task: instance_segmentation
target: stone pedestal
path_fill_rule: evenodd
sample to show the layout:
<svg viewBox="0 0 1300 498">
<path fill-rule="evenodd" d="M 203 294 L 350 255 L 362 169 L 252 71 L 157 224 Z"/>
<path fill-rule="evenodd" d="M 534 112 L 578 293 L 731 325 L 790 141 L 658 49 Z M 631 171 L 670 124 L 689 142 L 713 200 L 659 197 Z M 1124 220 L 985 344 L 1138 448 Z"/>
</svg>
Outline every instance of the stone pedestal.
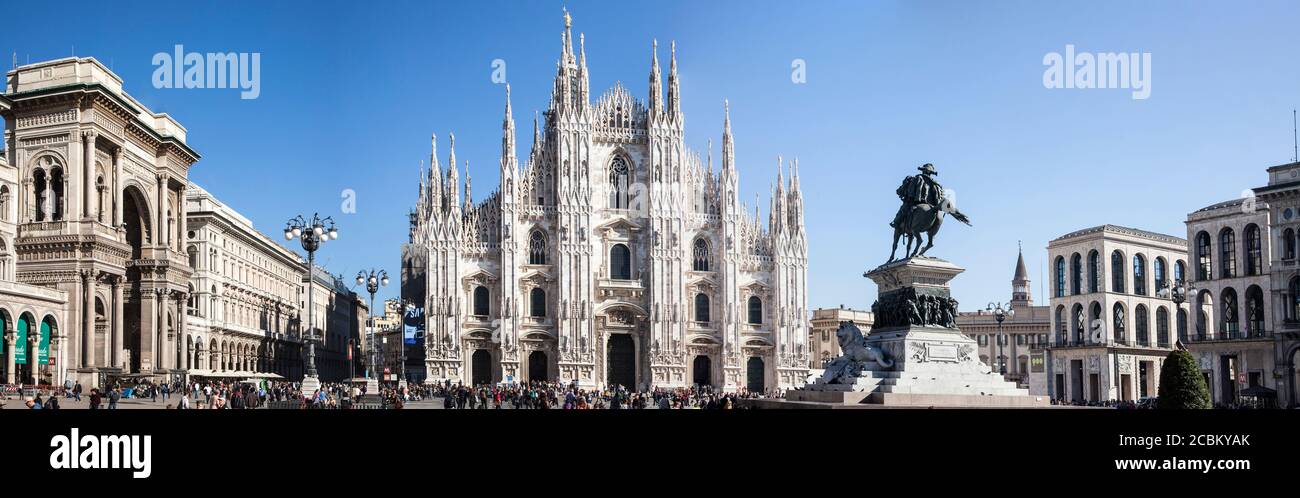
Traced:
<svg viewBox="0 0 1300 498">
<path fill-rule="evenodd" d="M 846 355 L 833 361 L 822 376 L 802 389 L 787 391 L 786 401 L 837 404 L 870 404 L 900 406 L 1011 407 L 1047 406 L 1051 403 L 1044 397 L 1034 397 L 993 371 L 979 360 L 977 342 L 956 329 L 957 302 L 951 297 L 949 282 L 964 269 L 938 258 L 917 257 L 886 264 L 866 274 L 879 286 L 879 300 L 872 306 L 876 322 L 865 338 L 854 324 L 843 322 L 836 334 Z"/>
<path fill-rule="evenodd" d="M 308 376 L 304 378 L 301 387 L 301 392 L 303 397 L 310 397 L 314 395 L 316 391 L 320 389 L 321 383 L 317 377 Z"/>
<path fill-rule="evenodd" d="M 367 378 L 365 385 L 365 395 L 378 395 L 380 392 L 379 384 L 376 378 Z"/>
</svg>

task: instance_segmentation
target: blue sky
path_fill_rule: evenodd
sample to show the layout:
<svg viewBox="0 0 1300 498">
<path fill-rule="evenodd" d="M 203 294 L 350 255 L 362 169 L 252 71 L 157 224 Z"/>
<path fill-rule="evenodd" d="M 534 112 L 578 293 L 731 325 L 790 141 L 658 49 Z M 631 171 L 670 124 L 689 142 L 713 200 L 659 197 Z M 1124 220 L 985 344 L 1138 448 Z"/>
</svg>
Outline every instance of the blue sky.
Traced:
<svg viewBox="0 0 1300 498">
<path fill-rule="evenodd" d="M 421 160 L 427 157 L 429 132 L 437 132 L 444 163 L 447 132 L 456 132 L 458 159 L 469 159 L 477 199 L 496 188 L 504 89 L 490 80 L 493 59 L 505 60 L 520 134 L 519 154 L 527 156 L 531 112 L 546 107 L 563 29 L 561 7 L 568 5 L 576 32 L 584 32 L 594 95 L 620 80 L 641 99 L 646 95 L 651 39 L 659 38 L 666 71 L 668 40 L 677 40 L 688 144 L 703 152 L 707 139 L 720 140 L 723 98 L 730 99 L 744 202 L 761 193 L 764 214 L 778 154 L 800 158 L 810 244 L 810 306 L 867 307 L 876 290 L 861 274 L 889 257 L 889 221 L 898 205 L 893 188 L 922 162 L 934 163 L 975 227 L 949 223 L 932 253 L 969 269 L 953 283 L 965 310 L 1008 299 L 1018 240 L 1023 242 L 1039 302 L 1048 240 L 1077 229 L 1109 222 L 1183 236 L 1186 213 L 1266 182 L 1265 167 L 1292 160 L 1291 110 L 1300 102 L 1294 32 L 1300 5 L 1293 2 L 942 2 L 331 2 L 179 2 L 162 9 L 143 3 L 32 4 L 21 17 L 62 21 L 8 23 L 0 47 L 27 62 L 75 55 L 97 57 L 124 78 L 127 91 L 155 111 L 170 113 L 188 128 L 190 145 L 204 155 L 190 176 L 274 237 L 292 215 L 317 211 L 339 220 L 342 236 L 317 255 L 328 270 L 350 277 L 362 268 L 379 267 L 396 274 Z M 242 101 L 234 89 L 153 89 L 151 58 L 180 44 L 192 52 L 261 52 L 261 97 Z M 1125 89 L 1046 89 L 1042 84 L 1044 54 L 1063 51 L 1068 43 L 1081 52 L 1148 52 L 1152 56 L 1150 98 L 1135 101 Z M 343 189 L 357 191 L 357 214 L 340 213 Z M 806 60 L 807 83 L 791 83 L 792 60 Z M 379 296 L 395 296 L 396 284 Z"/>
</svg>

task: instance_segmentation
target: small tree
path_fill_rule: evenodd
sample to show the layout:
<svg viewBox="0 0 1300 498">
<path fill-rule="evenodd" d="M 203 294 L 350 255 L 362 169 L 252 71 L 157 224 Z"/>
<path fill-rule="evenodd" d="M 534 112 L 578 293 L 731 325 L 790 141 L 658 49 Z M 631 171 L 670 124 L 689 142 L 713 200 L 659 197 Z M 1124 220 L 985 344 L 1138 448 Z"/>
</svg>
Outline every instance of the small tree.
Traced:
<svg viewBox="0 0 1300 498">
<path fill-rule="evenodd" d="M 1169 353 L 1164 362 L 1160 377 L 1160 385 L 1158 391 L 1157 409 L 1206 409 L 1211 408 L 1211 399 L 1207 386 L 1196 361 L 1189 352 L 1182 350 L 1176 350 Z"/>
</svg>

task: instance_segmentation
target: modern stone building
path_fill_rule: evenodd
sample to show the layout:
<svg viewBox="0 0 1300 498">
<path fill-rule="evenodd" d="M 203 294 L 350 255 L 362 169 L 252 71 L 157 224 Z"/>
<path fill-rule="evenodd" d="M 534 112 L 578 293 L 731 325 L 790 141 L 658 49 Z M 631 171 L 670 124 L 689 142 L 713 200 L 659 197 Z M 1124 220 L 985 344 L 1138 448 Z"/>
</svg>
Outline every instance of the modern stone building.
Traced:
<svg viewBox="0 0 1300 498">
<path fill-rule="evenodd" d="M 66 297 L 67 318 L 61 321 L 57 294 L 44 293 L 44 309 L 29 315 L 51 331 L 48 349 L 56 383 L 66 377 L 94 387 L 119 374 L 140 374 L 158 379 L 179 376 L 185 351 L 182 336 L 191 271 L 185 252 L 186 219 L 184 197 L 188 172 L 200 156 L 186 144 L 186 129 L 168 114 L 152 112 L 124 91 L 122 80 L 94 58 L 73 57 L 20 66 L 8 72 L 0 112 L 4 118 L 8 168 L 16 169 L 16 184 L 10 184 L 9 210 L 17 233 L 4 250 L 16 255 L 9 266 L 17 282 L 56 290 Z"/>
<path fill-rule="evenodd" d="M 809 338 L 809 345 L 811 353 L 809 365 L 810 369 L 821 369 L 826 363 L 842 354 L 836 335 L 840 323 L 846 321 L 854 323 L 865 333 L 870 330 L 874 322 L 874 317 L 871 312 L 847 308 L 842 305 L 838 308 L 824 308 L 813 310 Z"/>
<path fill-rule="evenodd" d="M 1263 243 L 1263 260 L 1269 266 L 1264 270 L 1269 276 L 1269 288 L 1251 278 L 1236 284 L 1235 291 L 1248 282 L 1261 287 L 1269 302 L 1263 307 L 1263 327 L 1258 327 L 1258 311 L 1251 311 L 1250 297 L 1257 294 L 1247 285 L 1243 309 L 1236 311 L 1236 317 L 1245 317 L 1246 326 L 1237 325 L 1238 329 L 1246 332 L 1245 337 L 1233 341 L 1227 346 L 1257 342 L 1250 331 L 1257 330 L 1273 338 L 1274 364 L 1272 372 L 1251 365 L 1251 353 L 1244 346 L 1236 361 L 1241 361 L 1237 371 L 1226 370 L 1214 376 L 1225 380 L 1228 373 L 1236 373 L 1239 387 L 1248 387 L 1257 380 L 1266 387 L 1275 388 L 1280 406 L 1293 407 L 1300 403 L 1300 380 L 1296 367 L 1300 359 L 1300 262 L 1296 259 L 1300 233 L 1300 163 L 1294 162 L 1268 168 L 1268 185 L 1254 189 L 1255 198 L 1247 201 L 1247 209 L 1242 209 L 1235 230 L 1243 230 L 1251 224 L 1258 225 L 1262 234 L 1259 238 Z M 1236 259 L 1249 269 L 1255 256 L 1250 235 L 1237 244 L 1245 244 Z M 1260 204 L 1266 204 L 1267 218 L 1250 215 L 1252 203 L 1257 211 Z M 1207 324 L 1229 321 L 1225 310 L 1224 314 L 1207 317 Z M 1220 235 L 1218 250 L 1223 251 L 1223 239 Z M 1227 391 L 1226 380 L 1220 387 L 1222 391 Z M 1210 367 L 1216 366 L 1212 356 Z M 1213 247 L 1209 252 L 1213 259 L 1214 251 Z M 1210 267 L 1216 268 L 1211 258 Z M 1245 373 L 1245 383 L 1240 382 Z M 1204 249 L 1203 239 L 1200 248 Z"/>
<path fill-rule="evenodd" d="M 61 326 L 67 324 L 67 295 L 65 291 L 16 282 L 18 256 L 14 248 L 19 226 L 17 195 L 22 185 L 17 170 L 8 159 L 8 152 L 13 149 L 0 149 L 0 383 L 26 383 L 59 384 L 64 379 L 58 355 L 58 345 L 66 339 L 66 334 L 59 334 Z M 7 105 L 4 99 L 0 97 L 0 112 L 4 111 Z M 52 346 L 56 353 L 51 356 Z"/>
<path fill-rule="evenodd" d="M 589 387 L 620 385 L 635 388 L 703 384 L 725 389 L 773 390 L 802 385 L 808 373 L 807 242 L 797 161 L 786 175 L 782 161 L 766 220 L 740 202 L 739 177 L 729 114 L 723 116 L 721 171 L 686 146 L 675 46 L 665 84 L 657 56 L 652 52 L 647 101 L 638 100 L 619 84 L 593 100 L 582 36 L 575 52 L 567 13 L 560 56 L 543 127 L 534 122 L 533 144 L 522 170 L 515 155 L 515 126 L 506 87 L 499 189 L 477 203 L 471 197 L 468 176 L 462 185 L 452 137 L 445 169 L 433 153 L 428 178 L 422 174 L 418 204 L 411 220 L 411 242 L 428 253 L 426 365 L 430 382 L 448 380 L 479 384 L 534 379 L 570 381 Z"/>
<path fill-rule="evenodd" d="M 1175 304 L 1162 290 L 1172 282 L 1185 279 L 1187 240 L 1177 237 L 1113 225 L 1104 225 L 1071 233 L 1049 242 L 1048 251 L 1053 270 L 1051 302 L 1054 338 L 1046 353 L 1049 392 L 1056 399 L 1076 402 L 1133 401 L 1157 395 L 1160 365 L 1173 346 L 1174 330 L 1181 336 L 1187 327 L 1185 305 Z"/>
<path fill-rule="evenodd" d="M 1021 252 L 1018 256 L 1013 278 L 1011 300 L 1003 305 L 1012 312 L 1005 315 L 1000 330 L 995 314 L 982 307 L 974 311 L 959 313 L 956 322 L 962 332 L 976 340 L 981 362 L 991 367 L 994 372 L 1000 372 L 1005 365 L 1004 378 L 1022 387 L 1028 387 L 1032 395 L 1047 395 L 1044 382 L 1031 382 L 1030 376 L 1046 377 L 1044 351 L 1052 335 L 1050 306 L 1034 306 L 1029 275 Z M 984 303 L 972 303 L 967 307 L 977 307 Z"/>
<path fill-rule="evenodd" d="M 190 299 L 185 342 L 186 354 L 181 366 L 192 376 L 230 377 L 275 376 L 297 379 L 303 375 L 301 354 L 303 344 L 299 330 L 300 302 L 303 298 L 301 281 L 306 271 L 306 262 L 296 254 L 255 229 L 251 221 L 196 184 L 190 183 L 186 195 L 188 221 L 187 246 L 189 265 L 194 271 L 189 290 Z"/>
<path fill-rule="evenodd" d="M 1274 345 L 1274 312 L 1267 303 L 1273 289 L 1271 271 L 1274 247 L 1268 204 L 1240 199 L 1212 205 L 1189 214 L 1186 221 L 1189 244 L 1188 255 L 1193 264 L 1189 282 L 1191 290 L 1188 297 L 1193 325 L 1188 334 L 1178 336 L 1200 364 L 1215 404 L 1237 403 L 1244 388 L 1261 387 L 1276 390 L 1278 383 L 1274 376 L 1277 354 Z"/>
</svg>

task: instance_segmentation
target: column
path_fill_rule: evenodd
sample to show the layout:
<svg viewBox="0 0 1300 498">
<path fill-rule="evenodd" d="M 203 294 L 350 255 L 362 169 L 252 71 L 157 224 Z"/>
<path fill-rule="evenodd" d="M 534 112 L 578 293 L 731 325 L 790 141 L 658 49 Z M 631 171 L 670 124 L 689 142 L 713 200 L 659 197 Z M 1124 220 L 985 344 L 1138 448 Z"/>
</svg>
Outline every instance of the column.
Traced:
<svg viewBox="0 0 1300 498">
<path fill-rule="evenodd" d="M 93 270 L 83 268 L 80 272 L 82 289 L 80 308 L 82 312 L 82 321 L 78 364 L 82 367 L 88 367 L 93 365 L 93 346 L 94 338 L 93 299 L 92 285 L 94 281 L 93 276 Z"/>
<path fill-rule="evenodd" d="M 7 324 L 9 330 L 3 330 L 3 339 L 6 344 L 6 350 L 8 351 L 6 363 L 6 383 L 11 384 L 15 384 L 15 344 L 17 339 L 15 325 L 11 325 Z"/>
<path fill-rule="evenodd" d="M 113 180 L 111 185 L 112 191 L 113 217 L 111 224 L 116 227 L 121 226 L 123 217 L 122 208 L 122 198 L 123 190 L 120 182 L 123 175 L 121 159 L 122 147 L 118 147 L 113 153 Z"/>
<path fill-rule="evenodd" d="M 176 317 L 175 324 L 177 330 L 175 336 L 177 357 L 176 368 L 188 368 L 184 359 L 188 357 L 185 348 L 186 321 L 187 315 L 186 310 L 188 305 L 187 300 L 187 295 L 184 293 L 177 293 L 175 299 L 176 303 L 175 308 Z"/>
<path fill-rule="evenodd" d="M 86 130 L 82 135 L 83 140 L 82 169 L 81 208 L 80 213 L 82 219 L 89 219 L 95 216 L 93 205 L 94 195 L 95 145 L 98 133 L 93 130 Z"/>
<path fill-rule="evenodd" d="M 166 200 L 164 188 L 167 181 L 167 177 L 165 173 L 158 173 L 156 176 L 157 185 L 156 190 L 156 200 L 157 210 L 155 214 L 155 238 L 154 242 L 156 247 L 166 247 L 167 239 L 167 235 L 165 211 L 165 204 Z"/>
<path fill-rule="evenodd" d="M 141 334 L 139 351 L 134 354 L 140 358 L 140 373 L 146 373 L 151 371 L 157 366 L 155 356 L 158 327 L 157 317 L 158 289 L 141 292 L 140 314 L 141 320 L 140 328 Z"/>
<path fill-rule="evenodd" d="M 124 305 L 122 295 L 122 277 L 114 275 L 110 279 L 110 283 L 112 287 L 113 311 L 113 315 L 111 325 L 111 338 L 110 353 L 111 361 L 110 366 L 126 369 L 122 364 L 122 352 L 124 347 L 123 340 L 123 319 Z"/>
<path fill-rule="evenodd" d="M 184 246 L 188 230 L 187 208 L 185 199 L 188 186 L 184 181 L 180 187 L 177 198 L 178 202 L 177 226 L 178 224 L 176 249 L 183 254 L 186 253 Z"/>
</svg>

